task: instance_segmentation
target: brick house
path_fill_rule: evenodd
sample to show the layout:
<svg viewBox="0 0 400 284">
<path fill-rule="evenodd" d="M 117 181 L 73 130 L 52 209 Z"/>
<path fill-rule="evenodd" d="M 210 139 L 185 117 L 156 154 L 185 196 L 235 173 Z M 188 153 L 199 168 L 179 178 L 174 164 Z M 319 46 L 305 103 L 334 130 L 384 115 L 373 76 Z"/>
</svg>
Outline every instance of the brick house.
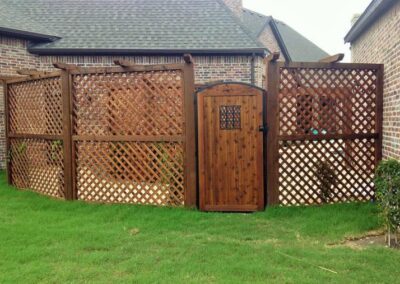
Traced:
<svg viewBox="0 0 400 284">
<path fill-rule="evenodd" d="M 75 64 L 81 66 L 113 66 L 116 59 L 127 59 L 139 64 L 175 63 L 182 61 L 182 53 L 192 53 L 195 64 L 195 79 L 197 84 L 220 80 L 229 81 L 240 81 L 262 86 L 265 72 L 264 57 L 271 52 L 280 51 L 286 61 L 316 61 L 327 56 L 325 52 L 293 29 L 282 22 L 243 8 L 241 0 L 90 0 L 86 1 L 72 0 L 1 0 L 0 5 L 0 76 L 15 76 L 18 69 L 51 70 L 53 62 L 62 62 Z M 1 100 L 0 111 L 0 167 L 4 167 L 5 156 L 4 111 L 3 100 Z M 3 90 L 0 86 L 0 96 L 3 97 Z"/>
<path fill-rule="evenodd" d="M 358 63 L 385 63 L 384 88 L 384 115 L 383 126 L 384 130 L 383 145 L 383 155 L 387 158 L 391 158 L 400 159 L 400 1 L 396 0 L 374 0 L 367 8 L 354 24 L 346 36 L 345 41 L 351 43 L 352 61 Z"/>
</svg>

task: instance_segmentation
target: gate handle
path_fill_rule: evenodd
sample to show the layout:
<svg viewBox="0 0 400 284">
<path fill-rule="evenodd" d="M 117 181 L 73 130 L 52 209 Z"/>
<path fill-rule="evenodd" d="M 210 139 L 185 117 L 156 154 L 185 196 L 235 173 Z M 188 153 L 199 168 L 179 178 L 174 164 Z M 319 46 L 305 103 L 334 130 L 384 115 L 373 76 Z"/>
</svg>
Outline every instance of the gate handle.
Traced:
<svg viewBox="0 0 400 284">
<path fill-rule="evenodd" d="M 264 125 L 260 125 L 262 126 L 259 126 L 259 132 L 262 132 L 266 134 L 267 132 L 268 134 L 268 126 Z"/>
</svg>

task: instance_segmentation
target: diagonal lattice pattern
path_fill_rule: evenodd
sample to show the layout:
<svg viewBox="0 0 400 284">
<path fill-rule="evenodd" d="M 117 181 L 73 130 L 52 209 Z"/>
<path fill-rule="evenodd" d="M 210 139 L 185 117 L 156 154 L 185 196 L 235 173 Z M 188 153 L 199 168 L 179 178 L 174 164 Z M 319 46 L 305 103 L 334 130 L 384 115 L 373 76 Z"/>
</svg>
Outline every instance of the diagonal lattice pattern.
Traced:
<svg viewBox="0 0 400 284">
<path fill-rule="evenodd" d="M 371 200 L 374 196 L 374 188 L 373 181 L 376 164 L 377 138 L 376 133 L 377 126 L 378 80 L 378 70 L 373 69 L 329 68 L 306 68 L 280 67 L 279 106 L 279 200 L 282 205 L 314 204 Z M 324 140 L 324 135 L 330 136 Z"/>
<path fill-rule="evenodd" d="M 290 68 L 280 68 L 280 90 L 279 94 L 280 108 L 280 135 L 337 134 L 361 134 L 374 133 L 376 124 L 377 74 L 377 70 L 369 69 L 336 69 Z"/>
<path fill-rule="evenodd" d="M 313 141 L 281 141 L 279 147 L 279 163 L 280 203 L 284 205 L 313 204 L 322 204 L 324 199 L 322 195 L 321 184 L 323 178 L 318 169 L 322 163 L 327 164 L 334 172 L 334 181 L 328 195 L 327 202 L 364 201 L 374 198 L 374 186 L 373 182 L 375 167 L 375 149 L 374 145 L 375 141 L 370 139 L 357 140 L 335 140 Z"/>
<path fill-rule="evenodd" d="M 82 200 L 109 203 L 124 203 L 183 206 L 184 196 L 183 143 L 149 142 L 78 142 L 76 146 L 77 164 L 77 178 L 78 198 Z"/>
<path fill-rule="evenodd" d="M 182 71 L 171 71 L 134 72 L 120 73 L 90 74 L 74 75 L 73 80 L 74 112 L 74 134 L 79 135 L 98 135 L 102 136 L 113 135 L 137 135 L 141 136 L 168 135 L 182 135 L 184 127 L 183 106 L 183 76 Z"/>
<path fill-rule="evenodd" d="M 10 84 L 8 85 L 9 101 L 9 125 L 11 134 L 33 134 L 56 135 L 60 135 L 63 129 L 62 122 L 62 107 L 61 84 L 60 77 L 42 79 Z"/>
<path fill-rule="evenodd" d="M 62 144 L 60 140 L 22 139 L 10 139 L 10 152 L 9 154 L 12 180 L 14 185 L 19 188 L 30 189 L 40 193 L 54 197 L 61 198 L 65 198 L 64 189 L 64 164 Z"/>
</svg>

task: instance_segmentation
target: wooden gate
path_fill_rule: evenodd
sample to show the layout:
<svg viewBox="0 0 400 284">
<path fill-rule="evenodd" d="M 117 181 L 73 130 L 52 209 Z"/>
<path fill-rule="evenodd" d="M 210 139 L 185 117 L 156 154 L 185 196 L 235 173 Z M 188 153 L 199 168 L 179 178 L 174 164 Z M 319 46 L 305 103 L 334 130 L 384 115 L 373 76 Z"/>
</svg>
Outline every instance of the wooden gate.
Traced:
<svg viewBox="0 0 400 284">
<path fill-rule="evenodd" d="M 200 202 L 200 209 L 207 211 L 252 211 L 263 210 L 264 204 L 263 159 L 263 95 L 264 91 L 249 85 L 232 83 L 215 85 L 202 90 L 198 94 L 198 131 Z"/>
</svg>

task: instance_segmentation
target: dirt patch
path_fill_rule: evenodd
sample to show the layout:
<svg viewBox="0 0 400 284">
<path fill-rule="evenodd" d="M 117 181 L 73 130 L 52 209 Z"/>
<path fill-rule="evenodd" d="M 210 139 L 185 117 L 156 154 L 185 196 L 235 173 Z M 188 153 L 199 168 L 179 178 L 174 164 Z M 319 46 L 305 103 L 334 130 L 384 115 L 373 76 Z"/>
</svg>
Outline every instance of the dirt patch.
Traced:
<svg viewBox="0 0 400 284">
<path fill-rule="evenodd" d="M 329 244 L 329 246 L 345 246 L 354 249 L 361 250 L 365 248 L 375 246 L 388 247 L 386 237 L 384 232 L 382 231 L 372 231 L 365 235 L 360 237 L 357 237 L 349 238 L 344 241 L 340 243 L 333 244 Z M 396 249 L 400 249 L 399 245 L 391 247 Z M 391 242 L 394 243 L 394 240 Z"/>
</svg>

